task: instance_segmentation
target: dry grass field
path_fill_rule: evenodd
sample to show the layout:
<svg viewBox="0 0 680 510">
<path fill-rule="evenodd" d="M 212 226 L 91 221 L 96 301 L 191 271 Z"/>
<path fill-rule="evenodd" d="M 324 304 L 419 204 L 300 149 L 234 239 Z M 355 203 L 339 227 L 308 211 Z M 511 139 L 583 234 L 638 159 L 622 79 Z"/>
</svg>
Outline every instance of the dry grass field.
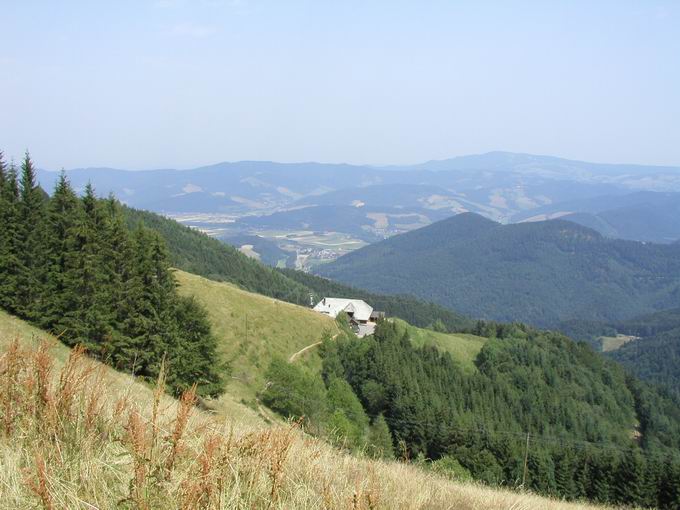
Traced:
<svg viewBox="0 0 680 510">
<path fill-rule="evenodd" d="M 262 421 L 243 419 L 250 409 L 235 404 L 231 414 L 208 414 L 194 407 L 194 396 L 190 391 L 178 401 L 156 389 L 94 362 L 77 350 L 70 351 L 53 338 L 4 313 L 0 317 L 0 509 L 261 509 L 315 509 L 320 508 L 383 509 L 577 509 L 596 508 L 583 504 L 568 504 L 527 494 L 450 481 L 411 465 L 378 461 L 347 455 L 308 435 L 295 424 L 265 426 Z"/>
</svg>

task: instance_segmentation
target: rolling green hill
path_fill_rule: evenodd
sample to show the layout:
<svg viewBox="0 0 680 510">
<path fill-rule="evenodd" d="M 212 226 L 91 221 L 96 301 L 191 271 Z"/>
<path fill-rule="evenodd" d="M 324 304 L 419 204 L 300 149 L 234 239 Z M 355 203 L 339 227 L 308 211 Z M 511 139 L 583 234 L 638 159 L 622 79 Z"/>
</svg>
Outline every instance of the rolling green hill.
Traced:
<svg viewBox="0 0 680 510">
<path fill-rule="evenodd" d="M 232 284 L 214 281 L 182 271 L 174 271 L 182 295 L 195 297 L 206 309 L 218 342 L 218 350 L 233 367 L 232 380 L 226 391 L 237 397 L 253 398 L 254 394 L 263 384 L 263 374 L 274 357 L 287 359 L 293 354 L 310 345 L 321 341 L 324 336 L 334 336 L 339 330 L 335 321 L 310 309 L 245 291 Z M 441 351 L 450 353 L 461 366 L 474 370 L 474 360 L 487 339 L 473 335 L 444 333 L 416 327 L 400 319 L 393 319 L 403 333 L 407 331 L 415 347 L 433 346 Z M 315 369 L 320 369 L 318 357 L 312 356 L 309 360 Z"/>
<path fill-rule="evenodd" d="M 659 245 L 607 239 L 594 231 L 573 223 L 559 220 L 508 225 L 502 225 L 474 214 L 463 214 L 360 249 L 318 269 L 320 275 L 375 292 L 390 293 L 408 293 L 475 317 L 504 321 L 521 321 L 544 327 L 554 327 L 568 320 L 616 321 L 671 307 L 680 301 L 680 247 L 676 245 Z"/>
</svg>

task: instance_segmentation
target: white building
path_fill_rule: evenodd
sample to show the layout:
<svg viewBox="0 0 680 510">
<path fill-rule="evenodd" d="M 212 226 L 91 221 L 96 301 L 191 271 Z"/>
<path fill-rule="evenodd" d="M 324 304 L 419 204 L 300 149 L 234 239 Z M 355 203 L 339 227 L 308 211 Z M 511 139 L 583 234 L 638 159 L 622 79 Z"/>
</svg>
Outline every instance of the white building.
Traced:
<svg viewBox="0 0 680 510">
<path fill-rule="evenodd" d="M 342 298 L 331 298 L 325 297 L 314 308 L 315 311 L 329 316 L 335 318 L 343 311 L 349 316 L 350 324 L 359 338 L 363 337 L 367 335 L 373 334 L 378 319 L 384 318 L 385 314 L 382 312 L 375 312 L 372 307 L 362 300 Z"/>
<path fill-rule="evenodd" d="M 324 298 L 315 305 L 314 311 L 327 315 L 335 319 L 341 312 L 345 312 L 352 319 L 360 324 L 364 324 L 371 320 L 371 315 L 373 312 L 373 307 L 360 299 L 334 298 Z"/>
<path fill-rule="evenodd" d="M 371 321 L 371 317 L 374 309 L 363 300 L 342 298 L 332 298 L 324 297 L 314 308 L 314 310 L 329 316 L 335 318 L 342 312 L 346 312 L 351 321 L 361 324 L 365 324 Z"/>
</svg>

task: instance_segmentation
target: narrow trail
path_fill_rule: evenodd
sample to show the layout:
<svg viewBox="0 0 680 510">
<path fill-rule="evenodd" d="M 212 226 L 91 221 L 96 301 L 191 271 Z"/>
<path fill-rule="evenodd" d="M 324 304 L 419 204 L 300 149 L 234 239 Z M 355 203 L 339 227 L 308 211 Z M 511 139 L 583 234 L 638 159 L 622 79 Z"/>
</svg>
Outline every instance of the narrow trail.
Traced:
<svg viewBox="0 0 680 510">
<path fill-rule="evenodd" d="M 310 350 L 322 344 L 322 341 L 318 341 L 303 348 L 290 356 L 288 361 L 291 363 L 293 362 L 300 356 L 309 350 Z M 331 340 L 335 340 L 340 334 L 340 332 L 337 333 L 331 337 Z"/>
</svg>

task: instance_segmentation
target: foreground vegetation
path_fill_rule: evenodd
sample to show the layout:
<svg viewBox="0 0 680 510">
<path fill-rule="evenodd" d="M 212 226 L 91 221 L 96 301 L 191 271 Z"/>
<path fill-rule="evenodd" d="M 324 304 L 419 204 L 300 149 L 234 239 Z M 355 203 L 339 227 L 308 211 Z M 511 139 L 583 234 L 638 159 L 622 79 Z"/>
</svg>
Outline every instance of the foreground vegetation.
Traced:
<svg viewBox="0 0 680 510">
<path fill-rule="evenodd" d="M 268 508 L 443 509 L 447 508 L 472 509 L 580 509 L 595 508 L 582 504 L 568 504 L 523 493 L 491 489 L 469 483 L 460 483 L 405 463 L 379 461 L 347 455 L 308 435 L 295 423 L 271 427 L 244 425 L 232 417 L 208 415 L 192 406 L 196 394 L 191 388 L 177 401 L 163 394 L 162 383 L 154 389 L 85 357 L 80 349 L 72 351 L 56 344 L 53 338 L 42 344 L 26 337 L 37 331 L 19 321 L 0 314 L 0 492 L 0 507 L 14 510 L 76 508 L 197 509 Z"/>
</svg>

